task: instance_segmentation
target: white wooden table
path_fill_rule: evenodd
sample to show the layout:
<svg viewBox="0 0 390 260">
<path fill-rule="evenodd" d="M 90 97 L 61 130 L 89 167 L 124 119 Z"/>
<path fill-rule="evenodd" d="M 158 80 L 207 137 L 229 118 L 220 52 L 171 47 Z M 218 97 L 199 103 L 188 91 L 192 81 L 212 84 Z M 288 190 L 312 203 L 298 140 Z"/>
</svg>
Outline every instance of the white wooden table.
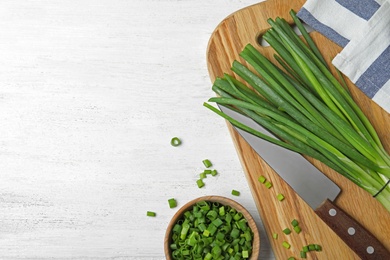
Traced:
<svg viewBox="0 0 390 260">
<path fill-rule="evenodd" d="M 234 11 L 258 2 L 254 0 L 138 0 L 34 0 L 28 1 L 2 0 L 0 9 L 0 259 L 164 259 L 163 242 L 166 226 L 178 208 L 190 200 L 203 195 L 218 195 L 234 198 L 251 212 L 261 231 L 261 259 L 274 259 L 248 186 L 224 120 L 202 106 L 213 95 L 206 65 L 206 47 L 212 32 L 221 20 Z M 219 173 L 216 177 L 205 179 L 206 186 L 200 190 L 196 184 L 198 174 L 203 170 L 202 159 L 210 159 Z M 179 147 L 172 147 L 169 142 L 174 135 L 180 137 L 184 143 Z M 167 202 L 168 198 L 177 198 L 178 207 L 170 210 Z M 145 216 L 148 210 L 155 211 L 158 215 L 154 218 Z M 233 197 L 230 193 L 232 189 L 240 190 L 241 196 Z"/>
</svg>

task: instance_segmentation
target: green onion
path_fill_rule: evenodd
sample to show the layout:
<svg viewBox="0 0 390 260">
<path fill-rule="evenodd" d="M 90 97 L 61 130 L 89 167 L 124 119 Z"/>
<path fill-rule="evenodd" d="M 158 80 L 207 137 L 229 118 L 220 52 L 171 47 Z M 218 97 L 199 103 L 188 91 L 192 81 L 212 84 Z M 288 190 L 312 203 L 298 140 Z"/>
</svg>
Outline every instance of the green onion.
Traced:
<svg viewBox="0 0 390 260">
<path fill-rule="evenodd" d="M 289 257 L 288 260 L 295 260 L 297 258 L 293 257 Z"/>
<path fill-rule="evenodd" d="M 307 253 L 311 251 L 322 251 L 322 246 L 318 244 L 308 244 L 310 245 L 303 246 L 301 251 L 301 255 L 305 254 L 304 255 L 305 257 L 301 257 L 303 258 L 307 258 L 306 257 L 306 253 Z"/>
<path fill-rule="evenodd" d="M 179 146 L 179 144 L 180 146 L 182 142 L 181 141 L 178 137 L 173 137 L 171 140 L 171 145 L 175 147 Z"/>
<path fill-rule="evenodd" d="M 203 172 L 199 174 L 200 179 L 208 178 L 207 177 L 207 176 L 205 172 Z"/>
<path fill-rule="evenodd" d="M 284 248 L 285 247 L 287 249 L 288 249 L 292 246 L 287 242 L 285 241 L 284 240 L 282 244 Z"/>
<path fill-rule="evenodd" d="M 283 194 L 279 193 L 277 196 L 277 198 L 279 201 L 283 201 L 285 198 Z"/>
<path fill-rule="evenodd" d="M 291 233 L 291 230 L 289 228 L 285 228 L 283 231 L 283 233 L 287 235 Z"/>
<path fill-rule="evenodd" d="M 211 210 L 207 212 L 206 217 L 211 221 L 215 220 L 217 218 L 218 214 L 219 213 L 214 210 Z"/>
<path fill-rule="evenodd" d="M 169 206 L 171 208 L 175 208 L 177 205 L 177 203 L 175 199 L 173 198 L 172 198 L 168 200 Z"/>
<path fill-rule="evenodd" d="M 212 170 L 211 173 L 212 176 L 216 176 L 218 172 L 216 171 L 218 170 Z"/>
<path fill-rule="evenodd" d="M 300 257 L 303 258 L 307 258 L 307 253 L 304 251 L 300 251 Z"/>
<path fill-rule="evenodd" d="M 211 164 L 210 160 L 206 159 L 202 161 L 204 165 L 206 168 L 210 168 L 212 166 L 212 162 Z"/>
<path fill-rule="evenodd" d="M 225 119 L 235 126 L 267 141 L 293 151 L 316 159 L 344 176 L 374 196 L 390 212 L 390 185 L 385 185 L 390 178 L 390 155 L 384 148 L 374 128 L 358 106 L 346 88 L 341 75 L 337 77 L 332 74 L 320 52 L 293 10 L 289 13 L 302 34 L 304 40 L 297 36 L 288 23 L 283 18 L 269 19 L 270 29 L 262 36 L 275 51 L 275 55 L 278 65 L 274 64 L 249 43 L 240 54 L 246 65 L 237 61 L 232 62 L 232 70 L 241 80 L 227 74 L 215 80 L 212 89 L 219 97 L 210 98 L 209 101 L 225 106 L 247 116 L 271 132 L 275 137 L 263 134 L 230 117 L 207 103 L 203 105 Z M 272 188 L 272 183 L 262 176 L 257 179 L 268 188 Z M 300 232 L 299 226 L 295 231 Z"/>
<path fill-rule="evenodd" d="M 190 225 L 188 223 L 184 223 L 182 227 L 182 229 L 180 235 L 180 239 L 183 240 L 185 239 L 190 228 Z"/>
<path fill-rule="evenodd" d="M 259 176 L 258 180 L 259 182 L 264 184 L 266 180 L 266 178 L 265 177 L 261 175 L 262 176 Z"/>
<path fill-rule="evenodd" d="M 210 252 L 208 252 L 205 257 L 204 259 L 206 260 L 210 260 L 214 257 L 213 256 Z"/>
<path fill-rule="evenodd" d="M 234 220 L 236 221 L 240 220 L 243 216 L 241 212 L 237 212 L 233 217 Z"/>
<path fill-rule="evenodd" d="M 293 228 L 296 233 L 299 234 L 301 232 L 301 228 L 298 226 L 296 226 Z"/>
<path fill-rule="evenodd" d="M 151 211 L 147 211 L 147 216 L 154 217 L 156 216 L 156 213 Z"/>
<path fill-rule="evenodd" d="M 225 207 L 223 206 L 222 205 L 219 209 L 219 215 L 223 217 L 224 215 L 225 217 Z"/>
<path fill-rule="evenodd" d="M 206 171 L 205 169 L 203 173 L 208 174 L 212 174 L 212 170 L 206 169 Z"/>
<path fill-rule="evenodd" d="M 273 233 L 272 237 L 275 239 L 279 238 L 278 237 L 278 234 L 277 233 Z"/>
<path fill-rule="evenodd" d="M 196 181 L 198 188 L 201 188 L 205 185 L 202 179 L 199 179 Z"/>
<path fill-rule="evenodd" d="M 231 194 L 235 196 L 239 196 L 240 194 L 240 192 L 236 190 L 232 190 L 231 193 Z"/>
<path fill-rule="evenodd" d="M 294 218 L 291 222 L 291 225 L 294 227 L 298 226 L 299 224 L 297 220 L 295 219 Z"/>
<path fill-rule="evenodd" d="M 191 209 L 187 210 L 174 226 L 171 232 L 171 237 L 169 243 L 172 259 L 246 259 L 250 257 L 253 249 L 253 231 L 247 226 L 247 222 L 240 212 L 227 206 L 215 202 L 211 203 L 206 201 L 202 201 L 195 204 Z M 201 220 L 203 221 L 199 224 L 197 224 Z"/>
<path fill-rule="evenodd" d="M 270 189 L 272 187 L 272 183 L 269 181 L 265 181 L 265 183 L 264 183 L 267 188 Z"/>
</svg>

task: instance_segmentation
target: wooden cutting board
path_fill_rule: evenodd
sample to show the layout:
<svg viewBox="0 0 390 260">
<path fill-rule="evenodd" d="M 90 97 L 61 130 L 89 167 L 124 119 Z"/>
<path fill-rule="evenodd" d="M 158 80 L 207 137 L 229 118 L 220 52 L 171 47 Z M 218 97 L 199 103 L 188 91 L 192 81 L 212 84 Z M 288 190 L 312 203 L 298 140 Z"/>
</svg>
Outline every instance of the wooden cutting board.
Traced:
<svg viewBox="0 0 390 260">
<path fill-rule="evenodd" d="M 286 259 L 291 256 L 299 258 L 302 246 L 313 243 L 321 244 L 323 248 L 322 252 L 309 252 L 306 259 L 359 259 L 355 253 L 350 249 L 344 243 L 313 211 L 251 148 L 241 136 L 228 124 L 229 129 L 258 210 L 263 222 L 273 250 L 277 259 Z M 305 1 L 301 0 L 269 0 L 240 10 L 230 15 L 219 24 L 213 33 L 209 42 L 207 53 L 208 70 L 212 81 L 225 72 L 233 75 L 230 69 L 233 60 L 237 59 L 245 63 L 238 55 L 246 44 L 250 43 L 255 46 L 266 56 L 272 60 L 273 50 L 269 47 L 263 47 L 258 44 L 258 37 L 270 27 L 267 22 L 268 18 L 284 17 L 287 21 L 293 23 L 288 13 L 291 9 L 298 11 Z M 342 192 L 336 200 L 337 204 L 369 230 L 390 250 L 390 213 L 368 193 L 334 171 L 317 161 L 307 158 L 311 162 L 341 187 Z M 354 98 L 375 127 L 387 151 L 390 151 L 390 138 L 389 134 L 390 120 L 390 115 L 369 99 L 355 86 L 351 82 L 347 82 Z M 318 33 L 313 31 L 311 35 L 326 58 L 331 59 L 342 49 Z M 282 230 L 287 227 L 291 227 L 290 221 L 297 218 L 303 230 L 299 235 L 293 232 L 289 235 L 285 235 Z M 273 187 L 269 190 L 257 180 L 261 174 L 273 183 Z M 278 193 L 284 194 L 286 199 L 281 202 L 275 198 Z M 291 249 L 286 249 L 282 245 L 283 240 L 291 243 Z M 272 239 L 272 233 L 278 233 L 278 239 Z"/>
</svg>

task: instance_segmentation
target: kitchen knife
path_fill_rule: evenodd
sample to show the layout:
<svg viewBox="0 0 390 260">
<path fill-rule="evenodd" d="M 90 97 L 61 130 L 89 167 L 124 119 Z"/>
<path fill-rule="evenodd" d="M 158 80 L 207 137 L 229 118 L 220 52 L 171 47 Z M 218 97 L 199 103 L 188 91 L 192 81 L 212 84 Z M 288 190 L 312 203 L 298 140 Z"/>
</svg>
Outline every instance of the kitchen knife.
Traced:
<svg viewBox="0 0 390 260">
<path fill-rule="evenodd" d="M 333 202 L 341 191 L 338 186 L 301 155 L 264 140 L 236 127 L 233 126 L 246 141 L 267 164 L 299 195 L 332 230 L 362 259 L 383 259 L 390 260 L 390 252 L 372 234 L 345 212 L 334 204 Z M 226 107 L 219 105 L 221 111 L 238 121 L 262 133 L 272 136 L 268 131 L 251 119 Z"/>
</svg>

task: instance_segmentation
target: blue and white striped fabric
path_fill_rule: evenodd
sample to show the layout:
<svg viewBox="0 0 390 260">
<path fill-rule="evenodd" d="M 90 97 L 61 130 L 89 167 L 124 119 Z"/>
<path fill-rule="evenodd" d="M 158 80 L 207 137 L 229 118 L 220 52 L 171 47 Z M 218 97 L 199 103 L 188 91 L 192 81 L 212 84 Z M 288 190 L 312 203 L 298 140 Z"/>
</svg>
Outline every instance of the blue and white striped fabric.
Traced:
<svg viewBox="0 0 390 260">
<path fill-rule="evenodd" d="M 298 15 L 304 22 L 343 48 L 341 52 L 335 57 L 332 63 L 369 97 L 390 114 L 390 0 L 307 0 L 303 7 L 299 10 Z"/>
</svg>

